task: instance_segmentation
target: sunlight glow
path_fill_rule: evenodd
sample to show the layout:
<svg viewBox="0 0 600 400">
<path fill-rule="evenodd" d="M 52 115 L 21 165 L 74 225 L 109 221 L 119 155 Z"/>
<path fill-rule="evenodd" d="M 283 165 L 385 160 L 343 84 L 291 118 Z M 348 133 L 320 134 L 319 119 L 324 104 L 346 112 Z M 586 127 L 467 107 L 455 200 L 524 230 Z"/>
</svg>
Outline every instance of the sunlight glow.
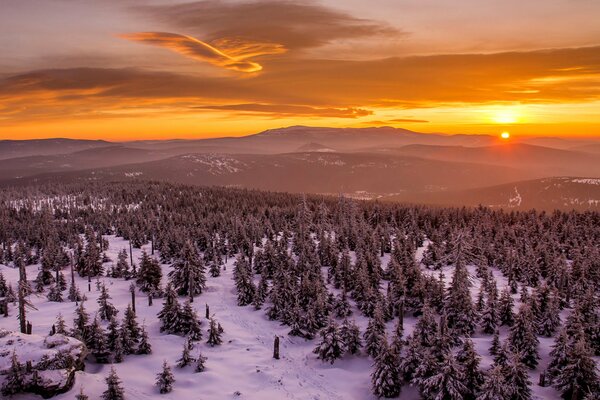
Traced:
<svg viewBox="0 0 600 400">
<path fill-rule="evenodd" d="M 492 118 L 495 123 L 502 124 L 513 124 L 518 122 L 519 118 L 519 113 L 515 110 L 507 109 L 505 110 L 498 111 L 494 113 Z"/>
<path fill-rule="evenodd" d="M 502 139 L 506 140 L 510 138 L 510 133 L 505 131 L 506 132 L 502 132 L 500 136 Z"/>
</svg>

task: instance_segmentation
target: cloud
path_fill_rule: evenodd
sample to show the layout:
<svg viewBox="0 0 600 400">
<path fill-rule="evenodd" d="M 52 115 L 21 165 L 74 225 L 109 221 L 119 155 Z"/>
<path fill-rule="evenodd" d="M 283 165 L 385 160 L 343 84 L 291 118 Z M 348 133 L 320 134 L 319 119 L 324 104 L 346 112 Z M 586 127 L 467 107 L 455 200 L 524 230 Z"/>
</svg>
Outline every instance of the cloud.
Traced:
<svg viewBox="0 0 600 400">
<path fill-rule="evenodd" d="M 386 23 L 355 17 L 344 12 L 311 2 L 298 2 L 275 0 L 236 1 L 207 0 L 184 3 L 136 7 L 135 10 L 179 31 L 190 32 L 209 41 L 226 38 L 242 38 L 259 43 L 268 42 L 282 43 L 287 49 L 301 49 L 321 46 L 336 40 L 354 39 L 377 36 L 396 36 L 404 34 Z"/>
<path fill-rule="evenodd" d="M 211 110 L 232 111 L 255 114 L 267 114 L 271 116 L 297 116 L 320 117 L 351 118 L 355 118 L 372 115 L 372 111 L 356 108 L 322 108 L 299 105 L 290 105 L 247 103 L 249 104 L 216 105 L 202 106 L 197 106 L 193 108 L 200 109 Z"/>
<path fill-rule="evenodd" d="M 512 102 L 524 104 L 552 104 L 580 103 L 600 100 L 600 46 L 581 48 L 570 48 L 541 51 L 485 54 L 440 55 L 360 61 L 305 59 L 300 60 L 272 59 L 264 72 L 246 79 L 131 69 L 81 68 L 41 70 L 11 76 L 0 80 L 0 102 L 4 107 L 0 112 L 0 118 L 20 122 L 42 116 L 96 115 L 105 111 L 121 109 L 133 112 L 137 108 L 171 109 L 175 112 L 199 112 L 198 103 L 208 110 L 235 113 L 244 112 L 257 115 L 314 115 L 361 116 L 366 110 L 458 106 Z"/>
<path fill-rule="evenodd" d="M 209 63 L 227 69 L 248 73 L 262 70 L 262 66 L 255 62 L 246 59 L 268 54 L 276 54 L 285 52 L 285 48 L 279 44 L 269 43 L 255 43 L 249 42 L 239 39 L 221 39 L 215 43 L 222 49 L 189 36 L 172 33 L 160 32 L 139 32 L 137 33 L 123 34 L 119 36 L 132 41 L 145 43 L 166 48 L 190 58 Z"/>
</svg>

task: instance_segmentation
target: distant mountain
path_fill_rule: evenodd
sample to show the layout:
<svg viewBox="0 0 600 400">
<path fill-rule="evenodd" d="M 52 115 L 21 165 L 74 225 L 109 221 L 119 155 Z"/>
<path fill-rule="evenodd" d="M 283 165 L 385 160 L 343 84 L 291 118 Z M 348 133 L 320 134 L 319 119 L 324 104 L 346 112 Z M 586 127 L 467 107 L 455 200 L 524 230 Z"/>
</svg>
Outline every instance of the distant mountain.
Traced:
<svg viewBox="0 0 600 400">
<path fill-rule="evenodd" d="M 275 155 L 189 154 L 163 160 L 69 173 L 38 175 L 28 180 L 62 179 L 66 180 L 95 179 L 116 180 L 134 178 L 153 180 L 163 180 L 191 184 L 233 186 L 277 191 L 323 193 L 331 194 L 344 193 L 361 197 L 377 197 L 401 192 L 458 190 L 479 187 L 492 183 L 500 184 L 527 178 L 529 173 L 511 168 L 465 163 L 430 160 L 413 157 L 357 153 L 290 153 Z M 15 183 L 14 179 L 3 183 Z"/>
<path fill-rule="evenodd" d="M 330 147 L 322 145 L 318 143 L 311 142 L 301 146 L 297 148 L 295 152 L 336 152 L 336 150 Z"/>
<path fill-rule="evenodd" d="M 488 187 L 461 191 L 452 191 L 444 193 L 414 193 L 391 196 L 387 200 L 423 203 L 441 205 L 466 206 L 475 206 L 482 205 L 497 208 L 527 210 L 525 209 L 552 210 L 557 209 L 568 210 L 573 209 L 583 211 L 600 209 L 600 178 L 595 178 L 556 177 L 516 182 Z"/>
<path fill-rule="evenodd" d="M 446 146 L 416 145 L 405 146 L 395 150 L 396 154 L 412 156 L 445 161 L 467 161 L 475 163 L 504 166 L 527 170 L 538 177 L 559 176 L 600 176 L 600 155 L 551 148 L 520 143 L 504 143 L 499 145 L 480 147 Z"/>
<path fill-rule="evenodd" d="M 55 138 L 57 139 L 21 140 L 0 140 L 0 160 L 5 159 L 38 155 L 50 155 L 65 154 L 88 149 L 103 147 L 111 144 L 110 142 L 99 140 L 80 140 Z"/>
</svg>

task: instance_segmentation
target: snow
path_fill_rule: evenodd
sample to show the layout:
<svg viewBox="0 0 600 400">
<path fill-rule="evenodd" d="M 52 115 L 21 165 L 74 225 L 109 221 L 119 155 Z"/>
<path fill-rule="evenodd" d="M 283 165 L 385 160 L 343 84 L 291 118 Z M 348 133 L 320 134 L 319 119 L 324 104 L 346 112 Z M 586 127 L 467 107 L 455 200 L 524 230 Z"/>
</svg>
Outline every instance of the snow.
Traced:
<svg viewBox="0 0 600 400">
<path fill-rule="evenodd" d="M 586 179 L 573 179 L 572 182 L 574 183 L 578 183 L 592 185 L 600 185 L 600 179 L 596 178 L 588 178 Z"/>
<path fill-rule="evenodd" d="M 156 316 L 162 305 L 162 299 L 155 299 L 153 306 L 149 306 L 145 294 L 136 292 L 137 321 L 146 325 L 153 351 L 152 355 L 129 355 L 123 363 L 113 365 L 124 384 L 127 399 L 134 400 L 156 399 L 245 399 L 268 400 L 290 399 L 317 400 L 374 400 L 371 390 L 370 376 L 373 361 L 363 353 L 355 356 L 346 356 L 332 365 L 318 360 L 312 352 L 319 339 L 310 341 L 288 335 L 289 327 L 267 319 L 264 308 L 257 311 L 252 306 L 238 307 L 232 274 L 234 258 L 230 258 L 221 276 L 214 278 L 207 275 L 207 290 L 194 301 L 193 305 L 202 319 L 204 332 L 209 327 L 205 316 L 205 304 L 210 305 L 210 312 L 224 328 L 223 345 L 211 347 L 205 343 L 207 335 L 194 348 L 192 356 L 197 357 L 199 349 L 207 359 L 205 372 L 194 374 L 192 366 L 181 370 L 174 365 L 182 352 L 184 338 L 159 332 L 160 323 Z M 29 318 L 33 323 L 33 333 L 46 336 L 60 311 L 71 328 L 76 303 L 54 303 L 47 301 L 45 295 L 32 295 L 31 300 L 37 309 L 29 311 Z M 72 400 L 82 386 L 90 398 L 97 398 L 106 388 L 105 379 L 112 366 L 87 362 L 85 370 L 77 373 L 75 385 L 70 392 L 56 396 L 57 400 Z M 558 393 L 552 388 L 537 387 L 539 373 L 546 367 L 553 338 L 540 338 L 540 366 L 530 375 L 535 399 L 559 399 Z M 110 278 L 100 278 L 108 287 L 112 303 L 118 308 L 120 320 L 131 297 L 129 290 L 130 281 Z M 161 369 L 164 359 L 172 366 L 176 381 L 172 393 L 161 395 L 154 385 L 155 376 Z M 94 281 L 89 292 L 86 279 L 75 275 L 76 283 L 88 299 L 85 303 L 86 309 L 92 318 L 99 307 L 96 301 L 99 294 Z M 482 368 L 487 369 L 493 361 L 487 350 L 491 345 L 492 336 L 477 334 L 472 338 L 482 358 Z M 129 247 L 128 241 L 112 236 L 106 236 L 110 243 L 107 255 L 113 261 L 106 263 L 105 268 L 116 262 L 118 252 Z M 0 317 L 0 329 L 18 329 L 14 306 L 8 319 Z M 401 398 L 411 400 L 419 399 L 417 388 L 406 385 L 402 389 Z M 0 264 L 0 269 L 9 282 L 16 282 L 19 271 Z M 274 335 L 281 337 L 281 360 L 272 359 Z M 353 305 L 353 317 L 363 333 L 368 323 Z M 472 294 L 475 299 L 479 284 L 473 265 L 468 267 L 473 283 Z M 416 318 L 405 316 L 405 336 L 413 331 Z M 506 279 L 497 270 L 493 270 L 500 291 L 507 285 Z M 35 277 L 38 266 L 27 266 L 29 280 Z M 18 400 L 40 399 L 34 394 L 14 396 Z M 448 283 L 452 276 L 452 267 L 444 267 L 443 272 Z M 142 250 L 134 248 L 134 261 L 138 261 Z M 163 285 L 170 267 L 163 264 Z M 417 252 L 417 261 L 421 258 L 427 242 Z M 382 259 L 382 266 L 386 266 L 390 257 L 387 253 Z M 507 337 L 508 331 L 502 327 L 500 336 L 503 340 Z M 389 333 L 393 331 L 394 321 L 386 325 Z M 150 244 L 143 247 L 150 254 Z M 520 304 L 515 296 L 515 307 Z"/>
<path fill-rule="evenodd" d="M 207 153 L 208 154 L 195 154 L 182 156 L 181 158 L 196 164 L 200 164 L 206 167 L 208 172 L 213 175 L 220 175 L 228 173 L 237 173 L 244 169 L 248 165 L 243 162 L 228 155 Z"/>
</svg>

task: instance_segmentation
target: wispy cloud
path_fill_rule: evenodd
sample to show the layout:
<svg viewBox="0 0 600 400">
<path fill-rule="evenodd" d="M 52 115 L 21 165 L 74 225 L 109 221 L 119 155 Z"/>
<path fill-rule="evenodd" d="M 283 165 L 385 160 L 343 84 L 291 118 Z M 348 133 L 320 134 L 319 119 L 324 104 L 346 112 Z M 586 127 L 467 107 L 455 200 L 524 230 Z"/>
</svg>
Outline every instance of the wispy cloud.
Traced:
<svg viewBox="0 0 600 400">
<path fill-rule="evenodd" d="M 286 49 L 281 45 L 274 43 L 266 43 L 250 42 L 240 39 L 220 39 L 213 45 L 189 36 L 174 33 L 160 32 L 139 32 L 119 35 L 124 39 L 163 47 L 187 57 L 227 69 L 247 73 L 260 71 L 263 67 L 258 63 L 247 59 L 263 55 L 284 53 Z"/>
<path fill-rule="evenodd" d="M 267 114 L 274 117 L 279 116 L 298 116 L 321 117 L 348 118 L 357 118 L 373 114 L 372 111 L 358 108 L 325 108 L 300 105 L 272 104 L 248 103 L 246 104 L 218 105 L 199 106 L 193 107 L 197 109 L 213 110 L 230 111 L 255 114 Z"/>
</svg>

